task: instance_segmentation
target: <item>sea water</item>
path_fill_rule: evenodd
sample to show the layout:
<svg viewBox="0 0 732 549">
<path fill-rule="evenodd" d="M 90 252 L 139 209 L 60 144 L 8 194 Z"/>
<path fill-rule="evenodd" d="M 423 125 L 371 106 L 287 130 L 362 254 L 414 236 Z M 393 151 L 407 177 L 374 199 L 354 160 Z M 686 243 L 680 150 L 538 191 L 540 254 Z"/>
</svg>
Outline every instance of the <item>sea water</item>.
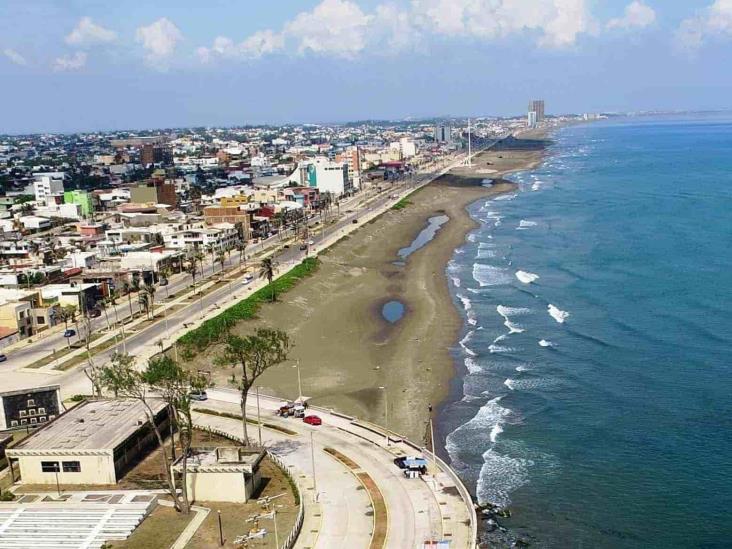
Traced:
<svg viewBox="0 0 732 549">
<path fill-rule="evenodd" d="M 538 547 L 732 547 L 732 129 L 732 116 L 612 120 L 558 130 L 546 161 L 538 170 L 515 175 L 520 191 L 497 200 L 482 200 L 469 206 L 470 213 L 480 224 L 447 266 L 456 306 L 465 312 L 465 327 L 455 354 L 464 365 L 461 399 L 445 407 L 440 418 L 447 454 L 481 501 L 509 507 L 513 517 L 503 523 Z"/>
</svg>

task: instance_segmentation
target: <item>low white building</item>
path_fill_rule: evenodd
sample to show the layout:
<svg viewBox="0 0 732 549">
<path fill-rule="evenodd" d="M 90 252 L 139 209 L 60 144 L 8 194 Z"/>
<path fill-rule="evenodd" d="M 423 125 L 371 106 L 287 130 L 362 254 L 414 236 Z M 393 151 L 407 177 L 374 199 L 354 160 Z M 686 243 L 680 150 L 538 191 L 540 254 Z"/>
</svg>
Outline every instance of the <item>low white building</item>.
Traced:
<svg viewBox="0 0 732 549">
<path fill-rule="evenodd" d="M 42 205 L 46 205 L 57 200 L 60 196 L 62 202 L 64 190 L 64 186 L 65 172 L 40 172 L 34 174 L 33 188 L 36 202 Z"/>
<path fill-rule="evenodd" d="M 177 249 L 199 249 L 204 250 L 210 248 L 217 250 L 224 250 L 236 245 L 238 238 L 238 234 L 235 227 L 230 224 L 222 224 L 207 228 L 193 228 L 179 231 L 169 234 L 164 235 L 164 239 L 166 247 Z"/>
<path fill-rule="evenodd" d="M 212 501 L 240 503 L 246 503 L 256 491 L 261 483 L 260 464 L 265 455 L 264 449 L 251 450 L 241 447 L 219 447 L 215 448 L 194 448 L 188 457 L 187 466 L 187 493 L 191 501 Z M 181 457 L 172 467 L 173 474 L 181 475 L 183 469 Z"/>
<path fill-rule="evenodd" d="M 143 403 L 137 400 L 98 400 L 83 402 L 65 413 L 48 422 L 5 453 L 12 463 L 18 461 L 23 484 L 73 484 L 106 485 L 116 484 L 124 474 L 157 443 Z M 167 433 L 169 419 L 167 406 L 162 400 L 149 400 L 156 423 L 163 433 Z"/>
</svg>

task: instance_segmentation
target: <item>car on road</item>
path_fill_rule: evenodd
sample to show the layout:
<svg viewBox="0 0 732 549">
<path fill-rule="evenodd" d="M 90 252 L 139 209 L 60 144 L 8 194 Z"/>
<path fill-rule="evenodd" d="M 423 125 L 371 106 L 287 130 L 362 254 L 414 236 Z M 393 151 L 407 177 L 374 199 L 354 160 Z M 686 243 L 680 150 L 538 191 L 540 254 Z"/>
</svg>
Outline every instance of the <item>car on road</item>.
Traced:
<svg viewBox="0 0 732 549">
<path fill-rule="evenodd" d="M 76 335 L 76 331 L 72 329 L 66 329 L 63 334 L 63 337 L 68 338 L 72 337 Z"/>
<path fill-rule="evenodd" d="M 191 400 L 198 401 L 204 401 L 208 399 L 207 394 L 205 390 L 194 390 L 189 393 L 189 397 Z"/>
<path fill-rule="evenodd" d="M 88 313 L 89 318 L 96 318 L 101 316 L 101 310 L 97 309 L 90 309 Z"/>
<path fill-rule="evenodd" d="M 316 415 L 308 415 L 303 418 L 303 422 L 310 425 L 317 426 L 322 425 L 322 421 L 320 417 Z"/>
<path fill-rule="evenodd" d="M 308 246 L 306 243 L 304 243 L 299 246 L 300 251 L 301 250 L 307 250 Z"/>
<path fill-rule="evenodd" d="M 159 281 L 159 286 L 167 286 L 169 282 L 168 281 L 166 278 L 164 278 Z"/>
<path fill-rule="evenodd" d="M 357 219 L 353 219 L 352 222 L 353 224 L 357 224 L 358 222 L 358 220 Z"/>
<path fill-rule="evenodd" d="M 0 362 L 3 362 L 7 360 L 7 355 L 3 354 L 0 354 Z"/>
<path fill-rule="evenodd" d="M 313 246 L 315 244 L 314 239 L 313 241 L 312 239 L 308 241 L 308 245 Z"/>
<path fill-rule="evenodd" d="M 289 244 L 285 244 L 284 246 L 283 244 L 283 249 L 289 249 L 290 247 L 290 245 Z"/>
<path fill-rule="evenodd" d="M 251 283 L 253 280 L 253 275 L 249 274 L 245 276 L 243 281 L 242 284 L 246 285 Z"/>
</svg>

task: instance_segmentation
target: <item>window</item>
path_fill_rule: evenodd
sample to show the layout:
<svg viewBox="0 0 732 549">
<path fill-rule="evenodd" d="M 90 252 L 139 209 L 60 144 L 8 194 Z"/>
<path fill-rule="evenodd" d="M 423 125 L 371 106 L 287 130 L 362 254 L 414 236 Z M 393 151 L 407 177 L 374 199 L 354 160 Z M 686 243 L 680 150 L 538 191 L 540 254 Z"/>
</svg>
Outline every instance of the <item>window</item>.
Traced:
<svg viewBox="0 0 732 549">
<path fill-rule="evenodd" d="M 37 423 L 37 419 L 38 418 L 34 417 L 30 419 L 30 423 L 32 424 L 36 424 Z"/>
<path fill-rule="evenodd" d="M 26 425 L 28 420 L 26 419 L 21 419 L 20 422 L 21 425 Z"/>
<path fill-rule="evenodd" d="M 45 416 L 40 416 L 38 419 L 39 422 L 43 423 L 47 421 Z"/>
<path fill-rule="evenodd" d="M 18 421 L 16 420 L 11 420 L 11 427 L 17 427 L 18 425 Z"/>
<path fill-rule="evenodd" d="M 80 462 L 78 461 L 66 461 L 62 462 L 63 472 L 80 472 Z"/>
<path fill-rule="evenodd" d="M 19 412 L 19 416 L 22 418 L 27 416 L 27 411 L 25 410 L 20 410 Z"/>
<path fill-rule="evenodd" d="M 44 325 L 45 323 L 45 317 L 41 316 L 37 316 L 36 319 L 36 323 L 39 325 Z"/>
<path fill-rule="evenodd" d="M 59 462 L 55 461 L 43 461 L 42 460 L 41 465 L 42 472 L 58 472 L 60 471 Z"/>
<path fill-rule="evenodd" d="M 34 399 L 28 399 L 27 402 L 27 406 L 30 407 L 35 407 L 35 403 Z"/>
<path fill-rule="evenodd" d="M 28 411 L 28 414 L 31 416 L 35 416 L 36 412 L 36 410 L 34 409 L 32 409 Z"/>
<path fill-rule="evenodd" d="M 39 407 L 37 411 L 38 414 L 41 415 L 45 415 L 46 411 L 45 407 Z"/>
</svg>

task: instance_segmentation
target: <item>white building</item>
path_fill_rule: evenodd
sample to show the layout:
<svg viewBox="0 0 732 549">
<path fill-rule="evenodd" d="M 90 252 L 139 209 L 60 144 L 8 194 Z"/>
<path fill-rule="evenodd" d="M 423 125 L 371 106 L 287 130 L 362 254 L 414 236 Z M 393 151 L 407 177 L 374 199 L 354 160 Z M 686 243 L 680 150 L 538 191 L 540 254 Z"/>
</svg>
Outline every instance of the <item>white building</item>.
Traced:
<svg viewBox="0 0 732 549">
<path fill-rule="evenodd" d="M 527 121 L 527 126 L 532 128 L 537 126 L 537 115 L 536 111 L 530 111 L 528 112 Z"/>
<path fill-rule="evenodd" d="M 234 247 L 238 239 L 238 234 L 235 227 L 231 224 L 220 224 L 209 228 L 195 228 L 179 231 L 169 234 L 164 235 L 165 245 L 170 248 L 179 249 L 197 249 L 204 250 L 210 248 L 218 251 L 226 249 L 230 247 Z"/>
<path fill-rule="evenodd" d="M 57 202 L 56 198 L 60 197 L 60 202 L 63 202 L 64 184 L 65 172 L 43 172 L 34 174 L 33 188 L 36 202 L 41 205 L 46 205 L 52 202 Z"/>
<path fill-rule="evenodd" d="M 450 125 L 446 124 L 436 125 L 434 129 L 434 138 L 435 142 L 440 143 L 448 143 L 448 144 L 452 142 L 452 129 Z"/>
<path fill-rule="evenodd" d="M 394 142 L 390 143 L 390 149 L 394 150 L 399 152 L 400 159 L 404 159 L 409 158 L 416 156 L 417 152 L 416 144 L 410 139 L 406 137 L 402 137 L 398 142 Z"/>
<path fill-rule="evenodd" d="M 339 196 L 351 191 L 353 187 L 348 175 L 348 167 L 346 163 L 333 162 L 323 157 L 318 157 L 301 163 L 297 169 L 289 176 L 289 181 L 301 186 L 305 186 L 317 188 L 321 193 L 329 192 Z"/>
</svg>

